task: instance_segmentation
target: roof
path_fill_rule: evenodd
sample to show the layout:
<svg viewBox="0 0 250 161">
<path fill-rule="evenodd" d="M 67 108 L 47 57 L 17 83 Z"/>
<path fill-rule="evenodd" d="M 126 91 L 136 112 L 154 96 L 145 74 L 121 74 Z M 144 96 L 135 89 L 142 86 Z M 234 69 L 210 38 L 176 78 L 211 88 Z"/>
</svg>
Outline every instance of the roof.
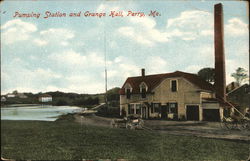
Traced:
<svg viewBox="0 0 250 161">
<path fill-rule="evenodd" d="M 53 97 L 51 95 L 47 94 L 43 94 L 38 97 Z"/>
<path fill-rule="evenodd" d="M 183 77 L 184 78 L 202 90 L 209 91 L 214 91 L 214 89 L 213 85 L 207 82 L 195 74 L 187 73 L 179 71 L 176 71 L 176 72 L 160 74 L 150 75 L 134 77 L 128 77 L 121 89 L 120 92 L 121 95 L 125 94 L 125 89 L 124 87 L 126 83 L 129 83 L 133 89 L 132 92 L 133 93 L 140 93 L 140 90 L 139 85 L 143 82 L 145 82 L 148 87 L 148 92 L 150 92 L 161 83 L 164 79 L 169 78 Z"/>
<path fill-rule="evenodd" d="M 202 98 L 202 103 L 219 103 L 220 105 L 221 106 L 225 108 L 230 108 L 231 107 L 230 103 L 231 104 L 236 107 L 237 105 L 238 107 L 238 105 L 232 102 L 226 101 L 222 99 L 218 98 Z"/>
<path fill-rule="evenodd" d="M 248 88 L 250 88 L 249 84 L 245 84 L 243 85 L 238 87 L 227 93 L 227 95 L 233 94 L 233 93 L 237 92 L 243 88 L 244 88 L 245 93 L 250 93 L 250 89 Z"/>
</svg>

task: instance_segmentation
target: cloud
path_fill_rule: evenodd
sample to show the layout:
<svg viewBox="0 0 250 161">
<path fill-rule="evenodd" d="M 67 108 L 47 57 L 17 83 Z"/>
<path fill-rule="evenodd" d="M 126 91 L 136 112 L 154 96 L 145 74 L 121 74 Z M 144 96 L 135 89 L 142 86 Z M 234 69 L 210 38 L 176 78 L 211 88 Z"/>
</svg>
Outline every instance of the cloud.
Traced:
<svg viewBox="0 0 250 161">
<path fill-rule="evenodd" d="M 40 34 L 40 39 L 35 39 L 34 42 L 39 45 L 43 44 L 44 45 L 53 43 L 54 44 L 58 44 L 63 46 L 67 46 L 69 44 L 69 40 L 75 37 L 75 36 L 74 32 L 68 29 L 62 28 L 49 28 L 51 29 L 41 31 Z"/>
<path fill-rule="evenodd" d="M 101 4 L 97 7 L 96 11 L 99 12 L 103 12 L 116 11 L 120 9 L 120 7 L 118 6 L 109 5 L 105 4 Z"/>
<path fill-rule="evenodd" d="M 107 74 L 108 78 L 112 78 L 114 80 L 125 81 L 123 80 L 127 78 L 127 77 L 136 76 L 138 75 L 140 71 L 140 67 L 132 60 L 126 57 L 122 56 L 117 56 L 119 57 L 116 57 L 107 64 Z M 105 77 L 105 73 L 102 73 L 102 77 L 104 78 Z M 114 82 L 116 81 L 112 81 Z"/>
<path fill-rule="evenodd" d="M 10 92 L 14 89 L 24 92 L 35 92 L 44 91 L 48 85 L 53 84 L 53 82 L 60 82 L 62 77 L 62 75 L 53 71 L 49 68 L 40 68 L 30 69 L 28 64 L 22 60 L 18 59 L 14 59 L 8 64 L 3 65 L 2 68 L 1 72 L 4 76 L 1 81 L 1 87 L 2 87 L 1 91 Z M 23 90 L 28 89 L 25 91 Z"/>
<path fill-rule="evenodd" d="M 19 19 L 15 19 L 13 20 L 8 21 L 3 25 L 1 27 L 2 32 L 1 37 L 3 41 L 2 42 L 6 44 L 11 44 L 16 42 L 21 41 L 27 40 L 31 38 L 31 34 L 37 31 L 37 26 L 29 22 L 25 22 Z"/>
<path fill-rule="evenodd" d="M 79 65 L 85 64 L 87 60 L 86 56 L 81 55 L 81 54 L 76 52 L 73 50 L 65 50 L 67 51 L 53 53 L 52 54 L 48 56 L 48 58 L 56 62 L 62 63 L 63 61 L 66 64 L 73 65 L 77 65 L 81 64 Z"/>
<path fill-rule="evenodd" d="M 48 56 L 49 59 L 54 62 L 59 64 L 61 66 L 62 61 L 64 63 L 64 67 L 69 68 L 82 67 L 95 68 L 100 67 L 104 67 L 105 63 L 104 57 L 102 53 L 93 52 L 83 53 L 85 54 L 77 52 L 72 49 L 70 49 L 60 52 L 55 52 Z M 107 60 L 107 64 L 109 64 L 112 62 L 108 61 Z"/>
<path fill-rule="evenodd" d="M 33 41 L 36 45 L 40 46 L 44 46 L 48 44 L 48 42 L 44 40 L 38 39 L 34 39 Z"/>
<path fill-rule="evenodd" d="M 249 30 L 249 26 L 241 20 L 238 18 L 230 18 L 232 19 L 228 20 L 228 24 L 226 25 L 225 26 L 225 32 L 230 36 L 241 36 L 247 34 L 248 34 Z"/>
<path fill-rule="evenodd" d="M 191 66 L 187 66 L 184 70 L 186 72 L 194 73 L 198 73 L 199 70 L 203 68 L 205 68 L 199 65 L 189 65 Z"/>
<path fill-rule="evenodd" d="M 70 45 L 69 44 L 69 40 L 70 40 L 75 37 L 75 36 L 74 32 L 68 29 L 62 28 L 52 28 L 38 32 L 37 26 L 35 24 L 28 22 L 23 21 L 19 19 L 16 19 L 8 21 L 3 25 L 1 26 L 2 34 L 1 33 L 2 42 L 7 45 L 22 41 L 28 41 L 26 40 L 32 41 L 35 45 L 40 46 L 44 46 L 50 44 L 58 44 L 64 46 Z"/>
<path fill-rule="evenodd" d="M 186 41 L 195 40 L 201 37 L 205 37 L 210 36 L 210 38 L 213 38 L 214 30 L 214 21 L 213 14 L 208 12 L 194 10 L 182 11 L 178 17 L 168 19 L 166 25 L 166 29 L 161 31 L 158 29 L 156 29 L 156 24 L 155 20 L 148 17 L 142 18 L 135 18 L 133 17 L 129 19 L 131 25 L 129 26 L 120 27 L 117 32 L 124 36 L 136 41 L 138 43 L 152 47 L 158 42 L 168 42 L 174 39 L 174 38 L 178 38 Z M 241 36 L 248 33 L 249 29 L 248 25 L 236 17 L 229 20 L 225 26 L 225 34 L 231 36 Z"/>
<path fill-rule="evenodd" d="M 165 42 L 169 41 L 167 37 L 166 33 L 160 31 L 155 28 L 156 24 L 155 20 L 151 18 L 147 17 L 140 18 L 138 17 L 130 17 L 129 20 L 128 24 L 131 24 L 131 26 L 127 26 L 121 27 L 118 29 L 118 33 L 135 41 L 140 44 L 146 45 L 150 47 L 154 46 L 156 42 Z"/>
<path fill-rule="evenodd" d="M 147 17 L 140 18 L 138 17 L 129 17 L 129 26 L 124 26 L 119 28 L 118 31 L 122 36 L 127 37 L 134 40 L 138 43 L 152 47 L 157 43 L 163 43 L 168 42 L 174 38 L 179 38 L 183 40 L 189 41 L 190 40 L 194 40 L 201 36 L 208 36 L 213 34 L 213 17 L 211 13 L 199 11 L 184 11 L 177 17 L 168 19 L 165 30 L 160 30 L 156 28 L 156 23 L 154 19 Z M 206 19 L 206 21 L 203 20 Z"/>
<path fill-rule="evenodd" d="M 145 71 L 149 74 L 165 73 L 170 70 L 169 69 L 169 68 L 168 64 L 166 60 L 159 56 L 150 56 L 146 58 L 146 63 L 147 71 Z"/>
<path fill-rule="evenodd" d="M 180 16 L 173 18 L 168 19 L 166 27 L 168 35 L 170 38 L 177 37 L 183 40 L 194 40 L 201 36 L 205 36 L 212 35 L 213 33 L 213 16 L 211 13 L 207 12 L 194 10 L 189 10 L 191 11 L 185 11 L 181 12 Z"/>
<path fill-rule="evenodd" d="M 66 84 L 67 84 L 65 88 L 69 91 L 73 92 L 72 91 L 80 93 L 86 93 L 91 94 L 100 93 L 104 92 L 105 88 L 104 79 L 97 79 L 93 76 L 89 75 L 88 76 L 84 75 L 70 75 L 72 76 L 67 76 L 66 80 L 65 78 Z"/>
</svg>

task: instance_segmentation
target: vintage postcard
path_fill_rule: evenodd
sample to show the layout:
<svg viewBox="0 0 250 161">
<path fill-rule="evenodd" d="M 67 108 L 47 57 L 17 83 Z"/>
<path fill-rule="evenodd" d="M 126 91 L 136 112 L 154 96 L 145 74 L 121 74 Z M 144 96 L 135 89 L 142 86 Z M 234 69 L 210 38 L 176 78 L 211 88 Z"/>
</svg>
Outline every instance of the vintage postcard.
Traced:
<svg viewBox="0 0 250 161">
<path fill-rule="evenodd" d="M 218 1 L 194 0 L 180 1 L 148 0 L 144 1 L 124 0 L 95 0 L 91 1 L 69 0 L 24 0 L 6 0 L 0 2 L 1 26 L 1 160 L 147 160 L 187 160 L 208 161 L 249 160 L 250 107 L 249 66 L 249 3 L 245 1 Z"/>
</svg>

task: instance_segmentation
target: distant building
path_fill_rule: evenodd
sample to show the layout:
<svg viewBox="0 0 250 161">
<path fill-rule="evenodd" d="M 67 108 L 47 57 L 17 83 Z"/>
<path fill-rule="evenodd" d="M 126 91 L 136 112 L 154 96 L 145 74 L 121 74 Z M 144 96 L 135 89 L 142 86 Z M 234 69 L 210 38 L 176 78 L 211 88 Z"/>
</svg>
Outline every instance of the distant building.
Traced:
<svg viewBox="0 0 250 161">
<path fill-rule="evenodd" d="M 12 98 L 16 97 L 16 95 L 11 93 L 9 93 L 6 95 L 8 98 Z"/>
<path fill-rule="evenodd" d="M 228 93 L 233 90 L 239 87 L 240 85 L 236 82 L 232 82 L 226 86 L 226 93 Z"/>
<path fill-rule="evenodd" d="M 48 94 L 42 94 L 44 95 L 40 95 L 39 98 L 39 102 L 52 102 L 52 96 Z"/>
<path fill-rule="evenodd" d="M 237 105 L 238 105 L 239 108 L 241 112 L 245 113 L 245 110 L 248 108 L 250 108 L 250 86 L 249 84 L 245 84 L 227 93 L 227 100 L 228 100 L 233 103 Z"/>
<path fill-rule="evenodd" d="M 16 97 L 21 98 L 29 98 L 23 93 L 19 93 L 16 91 L 12 92 L 14 93 L 9 93 L 6 95 L 8 98 L 12 98 Z"/>
<path fill-rule="evenodd" d="M 1 98 L 1 102 L 6 102 L 7 101 L 6 97 L 2 96 Z"/>
</svg>

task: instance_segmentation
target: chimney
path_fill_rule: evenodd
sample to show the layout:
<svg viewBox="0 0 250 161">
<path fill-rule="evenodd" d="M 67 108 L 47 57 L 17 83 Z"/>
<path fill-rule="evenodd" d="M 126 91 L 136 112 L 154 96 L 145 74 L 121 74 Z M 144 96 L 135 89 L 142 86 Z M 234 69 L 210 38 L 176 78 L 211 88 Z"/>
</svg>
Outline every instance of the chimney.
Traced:
<svg viewBox="0 0 250 161">
<path fill-rule="evenodd" d="M 145 75 L 145 69 L 143 67 L 141 70 L 141 76 L 144 77 Z"/>
<path fill-rule="evenodd" d="M 214 5 L 214 37 L 215 55 L 215 84 L 216 96 L 217 98 L 226 99 L 225 91 L 226 87 L 225 72 L 225 65 L 224 46 L 224 38 L 223 19 L 223 8 L 221 3 Z"/>
</svg>

